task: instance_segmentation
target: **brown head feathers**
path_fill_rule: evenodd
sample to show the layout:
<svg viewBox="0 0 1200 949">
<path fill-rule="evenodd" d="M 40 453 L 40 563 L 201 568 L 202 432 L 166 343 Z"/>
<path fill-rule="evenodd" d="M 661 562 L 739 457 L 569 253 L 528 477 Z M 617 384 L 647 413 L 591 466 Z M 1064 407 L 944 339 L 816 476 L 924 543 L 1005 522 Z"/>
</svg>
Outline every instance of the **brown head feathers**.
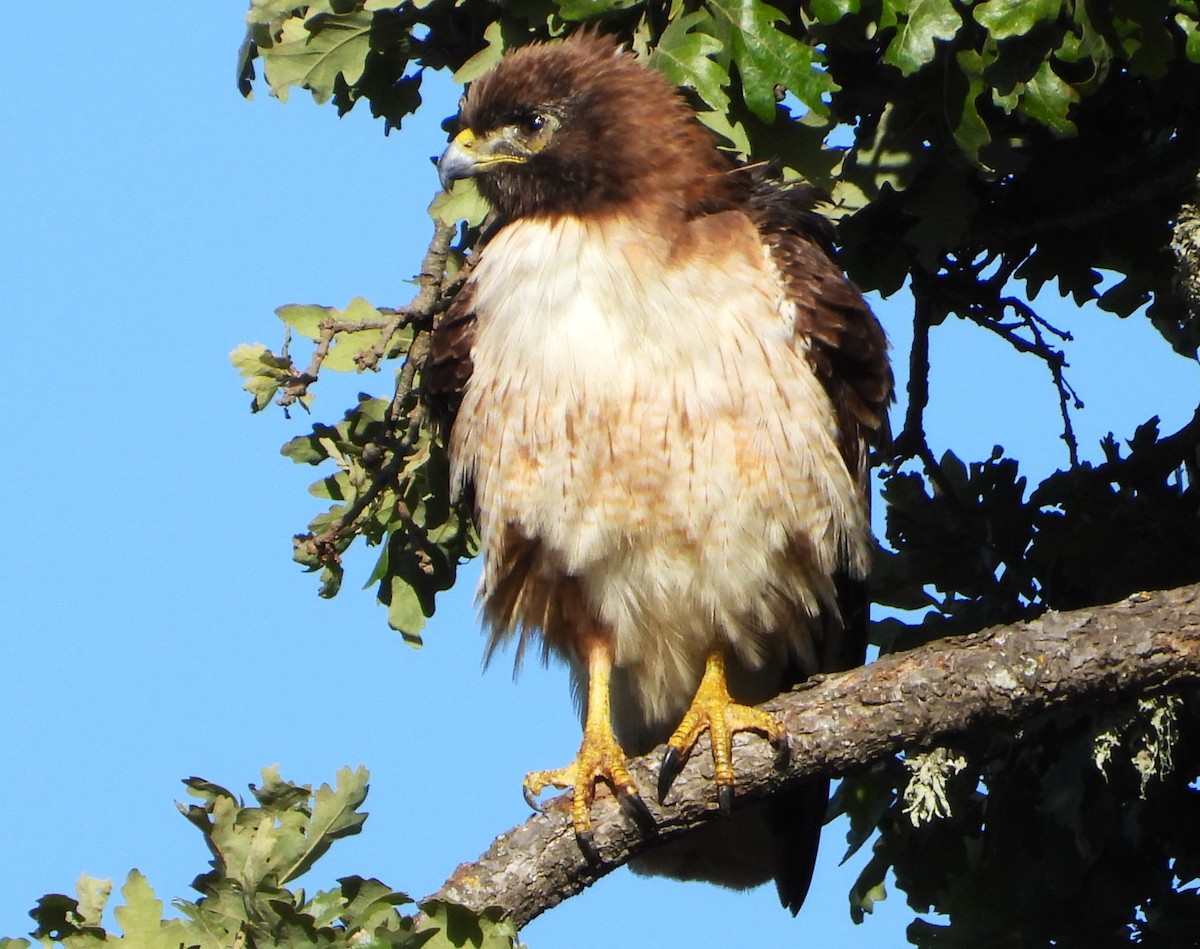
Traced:
<svg viewBox="0 0 1200 949">
<path fill-rule="evenodd" d="M 682 210 L 711 203 L 714 195 L 730 187 L 721 180 L 733 162 L 715 148 L 714 140 L 666 78 L 641 63 L 607 37 L 591 31 L 581 31 L 562 41 L 534 44 L 510 51 L 494 69 L 472 84 L 461 107 L 460 124 L 480 150 L 491 149 L 491 157 L 466 173 L 478 176 L 480 191 L 506 219 L 561 213 L 580 215 L 632 209 L 638 204 L 677 206 Z"/>
</svg>

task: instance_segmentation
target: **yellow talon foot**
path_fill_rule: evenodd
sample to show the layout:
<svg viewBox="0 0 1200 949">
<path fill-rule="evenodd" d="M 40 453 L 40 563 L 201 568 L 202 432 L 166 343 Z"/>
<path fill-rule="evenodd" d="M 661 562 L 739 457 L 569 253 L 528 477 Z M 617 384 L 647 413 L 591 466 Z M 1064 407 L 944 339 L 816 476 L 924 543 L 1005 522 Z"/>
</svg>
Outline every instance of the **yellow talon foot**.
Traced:
<svg viewBox="0 0 1200 949">
<path fill-rule="evenodd" d="M 657 789 L 660 802 L 664 799 L 671 784 L 682 768 L 701 735 L 707 730 L 710 734 L 719 804 L 723 813 L 730 814 L 735 781 L 732 760 L 732 737 L 738 731 L 755 731 L 765 736 L 777 750 L 778 763 L 784 764 L 788 753 L 787 735 L 783 725 L 774 717 L 755 708 L 735 703 L 729 693 L 725 678 L 723 652 L 715 649 L 708 658 L 705 672 L 690 707 L 668 742 L 660 769 Z"/>
<path fill-rule="evenodd" d="M 593 860 L 596 856 L 592 843 L 590 816 L 597 782 L 603 781 L 613 790 L 622 808 L 646 834 L 654 831 L 655 823 L 639 794 L 637 787 L 626 766 L 626 757 L 612 730 L 609 702 L 609 682 L 611 667 L 611 648 L 606 640 L 596 640 L 587 654 L 589 677 L 587 711 L 582 744 L 574 761 L 563 769 L 536 771 L 528 774 L 522 784 L 526 801 L 536 810 L 540 810 L 535 798 L 547 787 L 572 789 L 572 822 L 581 849 Z"/>
<path fill-rule="evenodd" d="M 575 760 L 565 768 L 530 772 L 523 782 L 525 798 L 532 807 L 540 810 L 535 799 L 546 787 L 572 789 L 572 823 L 581 847 L 591 854 L 591 813 L 597 781 L 604 781 L 617 796 L 622 808 L 640 824 L 653 823 L 626 766 L 626 756 L 609 730 L 605 728 L 585 733 L 584 741 Z"/>
</svg>

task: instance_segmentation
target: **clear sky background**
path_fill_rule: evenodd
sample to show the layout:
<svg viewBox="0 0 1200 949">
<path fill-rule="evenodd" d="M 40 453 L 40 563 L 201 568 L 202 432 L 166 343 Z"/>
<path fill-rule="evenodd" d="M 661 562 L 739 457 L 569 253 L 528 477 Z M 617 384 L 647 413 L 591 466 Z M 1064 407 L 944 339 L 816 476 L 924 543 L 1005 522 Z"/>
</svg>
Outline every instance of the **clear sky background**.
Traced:
<svg viewBox="0 0 1200 949">
<path fill-rule="evenodd" d="M 0 319 L 6 343 L 0 386 L 7 496 L 0 560 L 0 663 L 5 685 L 0 715 L 0 936 L 29 932 L 28 910 L 44 892 L 71 892 L 80 873 L 121 881 L 136 866 L 163 898 L 184 897 L 209 858 L 199 834 L 176 813 L 184 776 L 198 775 L 241 792 L 272 762 L 291 780 L 319 785 L 344 765 L 366 764 L 373 773 L 365 833 L 337 844 L 302 884 L 321 889 L 347 873 L 374 876 L 419 898 L 528 814 L 519 787 L 526 770 L 566 764 L 580 738 L 564 670 L 529 665 L 514 685 L 505 655 L 481 672 L 482 641 L 473 604 L 474 568 L 443 601 L 419 652 L 389 630 L 371 592 L 360 592 L 374 553 L 351 557 L 344 593 L 330 602 L 290 559 L 291 539 L 322 506 L 304 490 L 317 474 L 279 456 L 280 443 L 309 429 L 304 413 L 252 415 L 226 354 L 243 340 L 278 346 L 283 330 L 271 311 L 285 302 L 343 305 L 358 294 L 378 305 L 403 305 L 432 228 L 424 211 L 437 185 L 429 159 L 445 145 L 439 125 L 459 94 L 447 81 L 428 84 L 425 113 L 388 138 L 365 111 L 342 119 L 297 92 L 285 106 L 260 93 L 245 103 L 235 89 L 235 57 L 242 34 L 243 0 L 214 0 L 183 12 L 144 0 L 102 5 L 66 0 L 52 10 L 26 3 L 5 10 L 6 52 L 0 63 Z M 716 943 L 717 926 L 737 929 L 725 944 L 899 946 L 911 914 L 895 892 L 861 928 L 849 922 L 845 895 L 867 853 L 839 869 L 844 827 L 829 828 L 816 884 L 798 922 L 779 908 L 769 887 L 748 895 L 616 873 L 524 930 L 530 947 L 703 946 Z M 1002 443 L 1036 479 L 1065 464 L 1049 373 L 981 331 L 952 323 L 935 333 L 931 444 L 977 460 Z M 1200 393 L 1197 367 L 1174 356 L 1147 324 L 1058 306 L 1047 313 L 1077 333 L 1070 377 L 1089 406 L 1076 420 L 1086 458 L 1110 428 L 1121 438 L 1154 413 L 1169 432 L 1187 421 Z M 320 383 L 312 420 L 335 421 L 358 389 L 387 393 L 387 374 Z M 878 307 L 899 354 L 906 352 L 907 301 L 899 297 Z"/>
</svg>

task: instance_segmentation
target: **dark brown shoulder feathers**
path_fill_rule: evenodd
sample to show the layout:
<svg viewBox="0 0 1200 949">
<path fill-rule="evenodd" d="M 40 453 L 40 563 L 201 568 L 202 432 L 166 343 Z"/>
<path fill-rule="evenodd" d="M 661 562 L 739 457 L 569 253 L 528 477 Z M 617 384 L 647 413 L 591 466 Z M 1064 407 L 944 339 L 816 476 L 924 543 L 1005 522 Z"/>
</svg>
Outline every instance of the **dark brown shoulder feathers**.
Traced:
<svg viewBox="0 0 1200 949">
<path fill-rule="evenodd" d="M 831 398 L 837 416 L 842 452 L 851 472 L 861 477 L 865 474 L 867 445 L 879 445 L 886 437 L 886 411 L 892 399 L 893 380 L 884 331 L 858 289 L 844 274 L 835 260 L 832 225 L 814 209 L 823 197 L 821 190 L 809 185 L 783 185 L 758 175 L 747 202 L 747 211 L 755 222 L 786 285 L 789 298 L 796 309 L 796 332 L 808 341 L 810 363 Z"/>
<path fill-rule="evenodd" d="M 433 331 L 430 352 L 423 371 L 421 391 L 436 430 L 446 440 L 462 399 L 463 391 L 473 371 L 472 352 L 475 336 L 474 285 L 468 280 L 459 290 Z"/>
</svg>

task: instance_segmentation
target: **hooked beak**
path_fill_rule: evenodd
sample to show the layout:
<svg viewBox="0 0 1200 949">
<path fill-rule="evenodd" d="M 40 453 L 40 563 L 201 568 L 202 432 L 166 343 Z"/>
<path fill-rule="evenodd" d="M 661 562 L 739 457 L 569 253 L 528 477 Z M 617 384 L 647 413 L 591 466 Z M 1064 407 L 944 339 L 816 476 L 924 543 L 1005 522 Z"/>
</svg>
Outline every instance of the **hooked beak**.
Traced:
<svg viewBox="0 0 1200 949">
<path fill-rule="evenodd" d="M 453 139 L 440 158 L 437 164 L 440 183 L 444 191 L 449 191 L 454 181 L 476 175 L 480 171 L 475 134 L 469 129 L 464 129 Z"/>
<path fill-rule="evenodd" d="M 490 133 L 479 138 L 469 127 L 456 135 L 439 160 L 437 165 L 441 186 L 448 191 L 455 180 L 473 177 L 490 171 L 496 165 L 512 163 L 523 163 L 530 158 L 529 150 L 510 140 L 511 136 L 505 134 L 503 130 Z"/>
</svg>

